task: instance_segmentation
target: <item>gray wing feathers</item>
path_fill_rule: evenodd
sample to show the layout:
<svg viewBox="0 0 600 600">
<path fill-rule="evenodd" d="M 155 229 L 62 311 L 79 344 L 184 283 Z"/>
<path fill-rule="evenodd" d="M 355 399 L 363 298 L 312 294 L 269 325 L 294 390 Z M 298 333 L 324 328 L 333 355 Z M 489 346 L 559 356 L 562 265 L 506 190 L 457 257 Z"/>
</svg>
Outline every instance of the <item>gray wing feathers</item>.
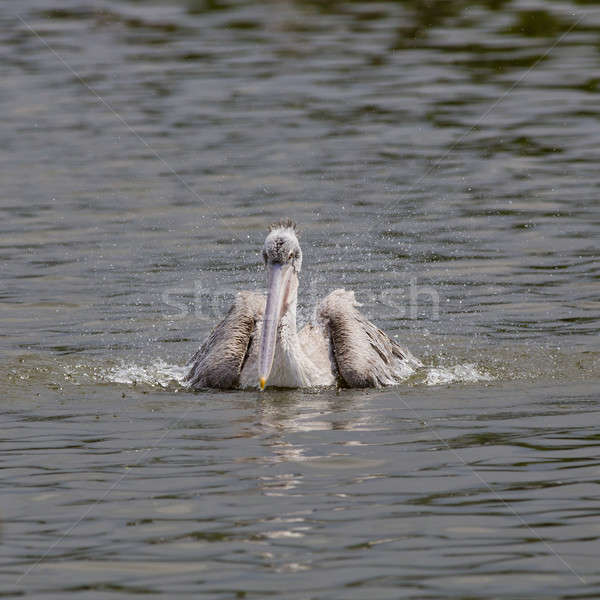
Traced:
<svg viewBox="0 0 600 600">
<path fill-rule="evenodd" d="M 255 330 L 257 320 L 262 319 L 265 307 L 265 299 L 262 294 L 251 292 L 240 292 L 226 316 L 213 330 L 207 339 L 189 362 L 190 370 L 185 380 L 189 388 L 196 389 L 208 387 L 226 389 L 238 387 L 240 375 L 250 342 Z"/>
<path fill-rule="evenodd" d="M 353 292 L 340 289 L 332 292 L 321 302 L 317 309 L 317 318 L 329 332 L 332 350 L 339 375 L 347 387 L 375 387 L 396 384 L 410 375 L 422 363 L 401 347 L 362 315 L 356 308 L 357 304 Z"/>
</svg>

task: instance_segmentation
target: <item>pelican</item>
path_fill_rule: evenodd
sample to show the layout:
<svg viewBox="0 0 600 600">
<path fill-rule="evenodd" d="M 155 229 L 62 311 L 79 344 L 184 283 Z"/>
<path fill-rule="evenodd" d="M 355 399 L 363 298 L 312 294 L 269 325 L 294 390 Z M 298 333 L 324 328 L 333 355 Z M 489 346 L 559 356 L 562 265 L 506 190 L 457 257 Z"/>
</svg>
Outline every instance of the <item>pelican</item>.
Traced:
<svg viewBox="0 0 600 600">
<path fill-rule="evenodd" d="M 271 386 L 290 388 L 306 388 L 318 386 L 375 387 L 398 384 L 423 364 L 364 317 L 358 310 L 354 292 L 341 289 L 334 290 L 317 305 L 313 323 L 308 324 L 298 332 L 296 322 L 298 282 L 302 264 L 302 253 L 296 233 L 296 225 L 288 219 L 271 225 L 264 243 L 262 254 L 267 273 L 268 286 L 267 295 L 249 291 L 239 291 L 227 315 L 214 329 L 189 362 L 189 371 L 185 380 L 189 389 L 214 388 L 265 388 L 268 381 Z"/>
</svg>

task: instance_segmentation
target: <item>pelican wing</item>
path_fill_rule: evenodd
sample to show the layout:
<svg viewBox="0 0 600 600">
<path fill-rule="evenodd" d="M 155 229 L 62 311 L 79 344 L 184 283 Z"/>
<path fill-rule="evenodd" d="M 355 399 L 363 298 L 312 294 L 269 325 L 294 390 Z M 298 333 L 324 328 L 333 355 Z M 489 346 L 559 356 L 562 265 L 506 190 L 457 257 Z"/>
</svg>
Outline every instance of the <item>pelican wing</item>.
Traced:
<svg viewBox="0 0 600 600">
<path fill-rule="evenodd" d="M 240 374 L 248 353 L 249 348 L 256 329 L 256 322 L 262 319 L 265 308 L 265 297 L 261 294 L 250 292 L 240 292 L 224 319 L 215 327 L 209 336 L 189 362 L 190 370 L 185 380 L 188 386 L 193 389 L 206 388 L 230 389 L 238 386 Z"/>
<path fill-rule="evenodd" d="M 341 380 L 347 387 L 374 387 L 397 384 L 423 364 L 405 349 L 401 347 L 362 315 L 356 308 L 357 304 L 353 292 L 339 289 L 330 293 L 317 307 L 317 317 L 329 335 L 331 351 Z"/>
</svg>

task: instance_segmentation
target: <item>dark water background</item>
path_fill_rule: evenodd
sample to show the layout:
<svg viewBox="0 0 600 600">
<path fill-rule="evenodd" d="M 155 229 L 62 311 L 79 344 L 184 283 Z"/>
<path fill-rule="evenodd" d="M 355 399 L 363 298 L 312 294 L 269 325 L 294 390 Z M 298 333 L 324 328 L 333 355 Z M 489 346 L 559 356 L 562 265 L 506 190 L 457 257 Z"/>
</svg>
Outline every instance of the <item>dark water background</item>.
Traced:
<svg viewBox="0 0 600 600">
<path fill-rule="evenodd" d="M 1 397 L 0 593 L 1 597 L 78 598 L 160 597 L 333 599 L 450 598 L 600 598 L 600 348 L 600 201 L 600 3 L 585 1 L 234 2 L 215 0 L 169 2 L 29 0 L 0 5 L 2 178 L 0 203 Z M 239 289 L 263 287 L 259 251 L 268 222 L 288 215 L 299 221 L 305 258 L 299 299 L 307 319 L 316 299 L 336 287 L 354 288 L 368 316 L 411 348 L 427 365 L 400 388 L 375 391 L 292 391 L 187 393 L 178 382 L 182 366 Z"/>
</svg>

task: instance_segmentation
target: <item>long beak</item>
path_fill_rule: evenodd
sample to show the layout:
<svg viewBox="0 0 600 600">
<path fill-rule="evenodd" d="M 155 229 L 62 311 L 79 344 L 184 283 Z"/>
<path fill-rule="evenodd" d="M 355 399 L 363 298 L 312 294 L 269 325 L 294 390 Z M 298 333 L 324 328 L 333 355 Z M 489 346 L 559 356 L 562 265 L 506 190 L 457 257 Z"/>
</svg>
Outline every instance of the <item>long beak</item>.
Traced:
<svg viewBox="0 0 600 600">
<path fill-rule="evenodd" d="M 272 263 L 268 267 L 268 292 L 260 345 L 259 368 L 258 366 L 260 390 L 264 389 L 272 367 L 276 343 L 277 332 L 282 313 L 283 306 L 288 292 L 291 272 L 291 266 Z"/>
</svg>

